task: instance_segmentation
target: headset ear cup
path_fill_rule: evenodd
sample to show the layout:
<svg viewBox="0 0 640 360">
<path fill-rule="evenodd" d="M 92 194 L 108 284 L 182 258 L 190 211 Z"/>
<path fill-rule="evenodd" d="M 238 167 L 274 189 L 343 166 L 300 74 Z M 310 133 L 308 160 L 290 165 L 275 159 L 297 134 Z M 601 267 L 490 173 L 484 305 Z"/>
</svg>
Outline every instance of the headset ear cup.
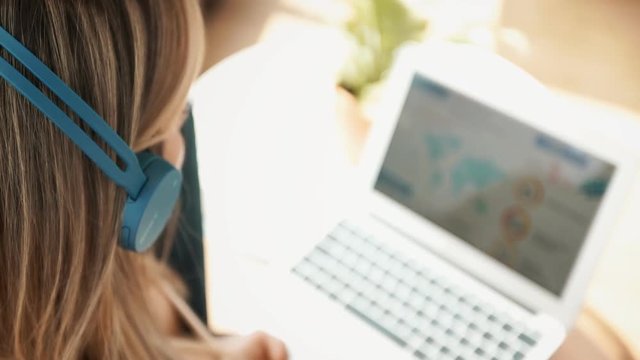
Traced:
<svg viewBox="0 0 640 360">
<path fill-rule="evenodd" d="M 143 252 L 153 245 L 165 227 L 172 214 L 181 190 L 182 176 L 180 172 L 163 159 L 148 152 L 138 154 L 140 164 L 147 178 L 146 182 L 136 199 L 128 198 L 124 207 L 120 243 L 121 247 L 130 251 Z"/>
</svg>

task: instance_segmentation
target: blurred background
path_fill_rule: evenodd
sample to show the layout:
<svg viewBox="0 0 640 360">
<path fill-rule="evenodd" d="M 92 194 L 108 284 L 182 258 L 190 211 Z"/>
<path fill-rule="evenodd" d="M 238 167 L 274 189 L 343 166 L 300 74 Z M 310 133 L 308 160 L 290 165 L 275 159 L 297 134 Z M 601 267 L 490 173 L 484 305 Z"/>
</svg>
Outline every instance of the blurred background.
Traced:
<svg viewBox="0 0 640 360">
<path fill-rule="evenodd" d="M 634 0 L 448 0 L 405 0 L 415 14 L 428 20 L 427 36 L 466 41 L 490 48 L 525 69 L 546 85 L 584 97 L 635 112 L 640 112 L 640 67 L 636 64 L 640 55 L 640 3 Z M 264 40 L 293 33 L 302 26 L 338 25 L 347 20 L 353 11 L 349 0 L 208 0 L 209 15 L 208 31 L 212 42 L 207 59 L 207 67 L 242 48 Z"/>
<path fill-rule="evenodd" d="M 406 13 L 392 6 L 395 1 L 359 0 L 204 0 L 207 37 L 207 52 L 203 71 L 210 69 L 236 53 L 259 44 L 285 42 L 302 34 L 324 49 L 326 58 L 316 60 L 340 64 L 335 81 L 354 98 L 356 109 L 364 114 L 360 123 L 348 125 L 359 142 L 366 137 L 368 103 L 375 102 L 375 86 L 384 75 L 385 62 L 393 62 L 393 50 L 405 40 L 424 40 L 435 39 L 473 44 L 496 52 L 527 71 L 555 93 L 571 101 L 586 115 L 598 117 L 604 122 L 617 118 L 640 121 L 640 28 L 640 0 L 400 0 Z M 640 242 L 630 236 L 612 238 L 602 257 L 590 287 L 584 311 L 578 322 L 585 336 L 576 341 L 592 341 L 607 349 L 612 358 L 633 358 L 640 344 Z M 371 19 L 378 20 L 382 16 L 391 23 L 385 25 Z M 387 39 L 386 47 L 380 45 L 380 37 Z M 405 33 L 393 33 L 400 26 Z M 388 61 L 376 62 L 386 56 Z"/>
</svg>

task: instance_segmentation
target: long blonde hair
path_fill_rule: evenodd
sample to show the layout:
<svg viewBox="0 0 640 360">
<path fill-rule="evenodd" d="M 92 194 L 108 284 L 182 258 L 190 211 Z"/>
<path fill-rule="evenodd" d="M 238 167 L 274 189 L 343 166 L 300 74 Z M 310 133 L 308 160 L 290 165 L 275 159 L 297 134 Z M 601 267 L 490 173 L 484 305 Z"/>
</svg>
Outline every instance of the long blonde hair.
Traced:
<svg viewBox="0 0 640 360">
<path fill-rule="evenodd" d="M 152 359 L 173 357 L 148 309 L 144 292 L 148 282 L 159 276 L 146 265 L 149 256 L 132 254 L 118 248 L 118 237 L 125 192 L 114 185 L 43 115 L 4 81 L 0 79 L 0 358 L 38 359 L 43 358 L 121 358 Z M 0 24 L 22 42 L 79 94 L 137 151 L 155 145 L 181 112 L 188 88 L 199 71 L 202 47 L 202 22 L 196 0 L 1 0 L 0 5 Z M 26 74 L 25 70 L 1 48 L 0 55 Z M 57 99 L 52 98 L 62 109 L 67 110 Z"/>
</svg>

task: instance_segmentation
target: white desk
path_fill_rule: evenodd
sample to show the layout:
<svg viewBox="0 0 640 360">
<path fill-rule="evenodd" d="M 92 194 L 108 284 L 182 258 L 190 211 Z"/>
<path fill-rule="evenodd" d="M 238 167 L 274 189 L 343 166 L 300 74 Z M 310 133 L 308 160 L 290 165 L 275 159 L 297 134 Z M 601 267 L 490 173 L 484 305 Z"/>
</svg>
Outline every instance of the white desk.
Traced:
<svg viewBox="0 0 640 360">
<path fill-rule="evenodd" d="M 317 241 L 333 222 L 339 219 L 342 209 L 336 209 L 337 200 L 348 197 L 354 187 L 353 169 L 348 165 L 336 122 L 334 77 L 341 60 L 340 41 L 332 32 L 311 30 L 277 43 L 265 43 L 233 56 L 205 74 L 193 93 L 205 217 L 208 306 L 212 323 L 219 328 L 245 332 L 261 328 L 272 328 L 279 316 L 268 312 L 260 292 L 277 291 L 267 284 L 270 265 L 294 247 L 307 246 Z M 630 209 L 617 233 L 616 244 L 628 243 L 635 219 L 640 218 L 637 206 Z M 605 301 L 608 294 L 592 290 L 591 299 Z M 586 110 L 584 116 L 601 116 L 612 113 L 605 111 L 599 114 Z"/>
<path fill-rule="evenodd" d="M 335 115 L 335 85 L 333 79 L 340 63 L 340 54 L 335 53 L 337 38 L 332 32 L 312 31 L 283 42 L 257 46 L 233 56 L 208 72 L 192 92 L 198 147 L 205 223 L 208 302 L 211 320 L 217 326 L 243 332 L 262 327 L 261 316 L 257 310 L 260 304 L 247 293 L 250 283 L 260 282 L 256 277 L 261 268 L 281 256 L 286 256 L 288 248 L 314 243 L 340 214 L 334 204 L 348 192 L 352 170 L 346 158 Z"/>
</svg>

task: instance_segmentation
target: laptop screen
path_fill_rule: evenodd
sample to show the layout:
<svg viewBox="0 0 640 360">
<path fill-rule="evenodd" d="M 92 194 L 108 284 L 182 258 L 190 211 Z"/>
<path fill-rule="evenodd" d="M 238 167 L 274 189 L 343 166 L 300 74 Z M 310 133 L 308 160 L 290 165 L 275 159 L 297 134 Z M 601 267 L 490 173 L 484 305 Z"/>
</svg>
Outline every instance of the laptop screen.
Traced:
<svg viewBox="0 0 640 360">
<path fill-rule="evenodd" d="M 556 295 L 561 295 L 574 263 L 615 170 L 614 166 L 584 151 L 419 75 L 415 75 L 375 186 L 377 190 L 521 274 Z"/>
</svg>

